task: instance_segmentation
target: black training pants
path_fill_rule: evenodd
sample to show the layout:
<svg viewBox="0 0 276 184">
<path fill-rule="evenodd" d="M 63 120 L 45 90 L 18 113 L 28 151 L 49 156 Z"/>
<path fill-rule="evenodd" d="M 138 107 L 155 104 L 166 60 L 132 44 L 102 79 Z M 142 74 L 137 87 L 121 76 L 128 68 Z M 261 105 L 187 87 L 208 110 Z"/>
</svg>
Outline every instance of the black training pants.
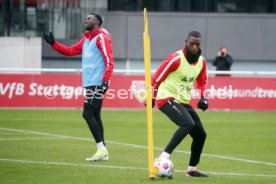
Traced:
<svg viewBox="0 0 276 184">
<path fill-rule="evenodd" d="M 104 137 L 104 129 L 103 124 L 101 118 L 101 111 L 103 100 L 103 94 L 99 94 L 97 90 L 97 87 L 88 87 L 90 88 L 86 88 L 86 97 L 84 103 L 83 112 L 83 116 L 86 121 L 93 136 L 97 144 L 98 143 L 103 141 L 103 142 L 105 146 Z"/>
<path fill-rule="evenodd" d="M 177 103 L 172 99 L 165 104 L 161 107 L 159 109 L 171 119 L 175 124 L 179 126 L 179 127 L 175 132 L 173 136 L 164 151 L 171 154 L 173 151 L 181 142 L 185 137 L 188 133 L 192 137 L 191 154 L 189 166 L 196 166 L 199 162 L 201 153 L 202 153 L 203 148 L 206 137 L 206 133 L 204 129 L 200 119 L 197 114 L 192 107 L 193 106 L 188 105 L 184 105 Z"/>
</svg>

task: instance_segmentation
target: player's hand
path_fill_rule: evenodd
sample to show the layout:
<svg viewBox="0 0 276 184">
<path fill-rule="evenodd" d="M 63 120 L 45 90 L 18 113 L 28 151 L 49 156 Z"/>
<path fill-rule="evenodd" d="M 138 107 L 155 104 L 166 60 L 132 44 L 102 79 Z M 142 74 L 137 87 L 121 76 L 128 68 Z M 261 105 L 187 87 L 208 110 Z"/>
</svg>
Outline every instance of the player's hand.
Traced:
<svg viewBox="0 0 276 184">
<path fill-rule="evenodd" d="M 208 109 L 208 101 L 207 100 L 203 95 L 197 105 L 199 109 L 202 109 L 204 111 Z"/>
<path fill-rule="evenodd" d="M 103 91 L 104 94 L 108 89 L 109 87 L 109 82 L 107 81 L 103 81 L 101 86 L 100 86 Z"/>
<path fill-rule="evenodd" d="M 55 42 L 54 36 L 53 36 L 52 32 L 48 32 L 50 33 L 44 33 L 43 38 L 44 36 L 45 41 L 51 45 L 53 45 Z"/>
</svg>

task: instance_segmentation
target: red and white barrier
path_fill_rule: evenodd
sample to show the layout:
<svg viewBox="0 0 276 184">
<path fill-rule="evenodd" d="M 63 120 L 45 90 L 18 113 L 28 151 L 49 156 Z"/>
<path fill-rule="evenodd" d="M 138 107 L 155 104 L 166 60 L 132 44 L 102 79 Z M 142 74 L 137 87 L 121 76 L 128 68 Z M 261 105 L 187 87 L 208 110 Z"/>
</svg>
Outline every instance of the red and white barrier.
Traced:
<svg viewBox="0 0 276 184">
<path fill-rule="evenodd" d="M 81 86 L 81 74 L 0 74 L 0 107 L 3 108 L 34 108 L 38 107 L 53 108 L 78 108 L 83 106 L 83 89 Z M 210 109 L 250 110 L 276 110 L 276 78 L 242 77 L 228 77 L 221 76 L 217 77 L 209 77 L 207 95 L 209 99 Z M 104 107 L 113 108 L 144 108 L 145 91 L 144 90 L 144 76 L 113 75 L 110 88 L 105 96 Z M 193 93 L 192 95 L 193 99 L 191 103 L 195 108 L 199 97 Z"/>
</svg>

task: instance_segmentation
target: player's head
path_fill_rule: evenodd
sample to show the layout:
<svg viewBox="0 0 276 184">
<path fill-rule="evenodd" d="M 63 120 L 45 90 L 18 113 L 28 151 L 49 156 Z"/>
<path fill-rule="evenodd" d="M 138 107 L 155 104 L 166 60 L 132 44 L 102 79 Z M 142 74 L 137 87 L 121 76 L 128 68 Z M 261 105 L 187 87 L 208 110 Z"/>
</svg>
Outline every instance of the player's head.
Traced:
<svg viewBox="0 0 276 184">
<path fill-rule="evenodd" d="M 200 48 L 201 40 L 202 39 L 201 34 L 197 31 L 193 31 L 189 32 L 186 40 L 186 44 L 185 45 L 187 50 L 192 54 L 198 54 L 200 52 Z"/>
<path fill-rule="evenodd" d="M 94 30 L 96 28 L 100 27 L 102 25 L 103 21 L 101 16 L 99 15 L 94 13 L 90 13 L 87 17 L 85 21 L 85 30 L 90 31 Z"/>
</svg>

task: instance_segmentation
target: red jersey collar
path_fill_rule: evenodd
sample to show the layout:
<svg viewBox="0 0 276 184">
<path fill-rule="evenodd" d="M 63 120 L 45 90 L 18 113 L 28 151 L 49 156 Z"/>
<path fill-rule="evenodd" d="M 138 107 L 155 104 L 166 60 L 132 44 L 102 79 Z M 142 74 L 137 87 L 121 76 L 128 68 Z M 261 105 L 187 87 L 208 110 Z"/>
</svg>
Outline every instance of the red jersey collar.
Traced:
<svg viewBox="0 0 276 184">
<path fill-rule="evenodd" d="M 88 38 L 90 42 L 90 40 L 91 40 L 96 36 L 102 32 L 104 31 L 100 28 L 98 28 L 95 30 L 90 32 L 86 32 L 84 35 L 84 37 Z"/>
</svg>

